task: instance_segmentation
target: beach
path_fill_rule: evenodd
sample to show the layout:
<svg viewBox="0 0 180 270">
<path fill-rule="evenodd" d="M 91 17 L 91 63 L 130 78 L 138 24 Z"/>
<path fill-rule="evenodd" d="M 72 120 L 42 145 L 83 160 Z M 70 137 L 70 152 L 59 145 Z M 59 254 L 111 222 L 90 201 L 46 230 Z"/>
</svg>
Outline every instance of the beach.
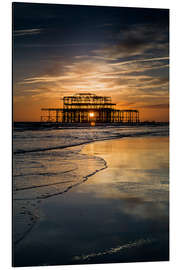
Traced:
<svg viewBox="0 0 180 270">
<path fill-rule="evenodd" d="M 167 6 L 161 8 L 153 5 L 149 8 L 129 5 L 122 7 L 115 3 L 105 4 L 89 2 L 88 4 L 53 4 L 13 2 L 11 7 L 12 21 L 12 172 L 12 267 L 50 266 L 95 264 L 169 261 L 169 126 L 170 122 L 169 89 L 169 23 L 170 11 Z M 9 150 L 5 149 L 3 161 Z M 172 168 L 173 173 L 178 173 Z"/>
<path fill-rule="evenodd" d="M 169 138 L 159 131 L 147 136 L 142 135 L 138 136 L 123 137 L 119 131 L 121 138 L 107 138 L 89 143 L 70 146 L 65 149 L 57 149 L 57 145 L 52 149 L 41 152 L 27 152 L 26 158 L 40 160 L 45 165 L 40 173 L 39 170 L 40 166 L 36 168 L 40 175 L 35 177 L 34 166 L 30 176 L 24 176 L 24 186 L 17 181 L 14 199 L 14 208 L 18 209 L 15 228 L 16 232 L 16 242 L 14 246 L 13 266 L 54 265 L 79 264 L 113 262 L 168 261 L 169 257 L 169 148 Z M 17 158 L 16 162 L 23 157 L 22 152 Z M 48 172 L 44 171 L 48 163 Z M 134 129 L 127 134 L 134 134 Z"/>
</svg>

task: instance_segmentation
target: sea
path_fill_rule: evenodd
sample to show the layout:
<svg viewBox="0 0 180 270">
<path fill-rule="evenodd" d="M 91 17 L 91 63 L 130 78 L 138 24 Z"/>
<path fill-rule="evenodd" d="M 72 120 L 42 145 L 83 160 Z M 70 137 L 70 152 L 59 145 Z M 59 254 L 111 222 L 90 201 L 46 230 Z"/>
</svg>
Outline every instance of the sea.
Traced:
<svg viewBox="0 0 180 270">
<path fill-rule="evenodd" d="M 86 181 L 90 181 L 91 177 L 101 171 L 106 169 L 108 165 L 102 157 L 98 156 L 84 154 L 82 150 L 84 146 L 93 142 L 124 138 L 139 137 L 155 137 L 153 136 L 165 137 L 169 136 L 169 126 L 164 124 L 131 126 L 117 126 L 111 125 L 107 126 L 83 127 L 63 127 L 59 125 L 41 125 L 29 123 L 15 123 L 13 127 L 13 175 L 12 179 L 13 193 L 13 245 L 15 247 L 24 240 L 41 217 L 40 207 L 41 203 L 49 198 L 62 195 L 65 196 L 70 190 L 81 185 Z M 163 184 L 167 186 L 167 180 Z"/>
</svg>

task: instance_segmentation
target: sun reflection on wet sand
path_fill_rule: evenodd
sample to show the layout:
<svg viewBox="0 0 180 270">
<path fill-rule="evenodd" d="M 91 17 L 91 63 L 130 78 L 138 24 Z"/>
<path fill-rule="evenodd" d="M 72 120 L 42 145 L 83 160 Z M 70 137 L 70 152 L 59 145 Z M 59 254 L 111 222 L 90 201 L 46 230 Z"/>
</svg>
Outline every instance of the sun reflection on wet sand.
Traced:
<svg viewBox="0 0 180 270">
<path fill-rule="evenodd" d="M 77 166 L 81 160 L 84 169 L 80 171 L 87 174 L 88 170 L 96 171 L 96 173 L 91 176 L 82 184 L 75 187 L 65 194 L 58 196 L 53 196 L 43 201 L 40 207 L 41 218 L 33 229 L 19 245 L 16 249 L 16 253 L 17 263 L 25 265 L 29 262 L 29 256 L 30 252 L 32 265 L 43 264 L 49 265 L 60 264 L 102 263 L 109 262 L 166 261 L 169 259 L 169 200 L 168 183 L 169 185 L 168 162 L 168 138 L 164 137 L 141 137 L 137 138 L 132 138 L 109 140 L 102 142 L 97 142 L 86 145 L 80 153 L 81 159 L 77 161 Z M 103 170 L 97 171 L 97 166 L 102 158 L 106 161 L 108 167 L 104 166 Z M 94 155 L 99 157 L 94 162 L 90 162 Z"/>
<path fill-rule="evenodd" d="M 168 144 L 169 142 L 167 137 L 142 137 L 138 138 L 120 139 L 93 143 L 85 146 L 82 152 L 89 155 L 94 155 L 102 157 L 107 163 L 108 168 L 93 176 L 89 181 L 89 189 L 94 190 L 96 196 L 113 198 L 117 197 L 122 198 L 134 198 L 146 201 L 168 201 L 169 173 L 169 149 Z"/>
</svg>

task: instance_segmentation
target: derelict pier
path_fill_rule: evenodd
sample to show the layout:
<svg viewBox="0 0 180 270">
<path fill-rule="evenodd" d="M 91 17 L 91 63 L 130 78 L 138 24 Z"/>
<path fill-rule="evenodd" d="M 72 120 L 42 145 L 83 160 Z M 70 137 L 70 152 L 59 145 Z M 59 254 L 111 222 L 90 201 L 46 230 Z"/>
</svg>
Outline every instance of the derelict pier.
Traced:
<svg viewBox="0 0 180 270">
<path fill-rule="evenodd" d="M 81 93 L 71 96 L 67 96 L 63 97 L 63 108 L 41 108 L 42 115 L 41 116 L 41 121 L 45 122 L 68 123 L 110 123 L 124 123 L 135 124 L 139 123 L 139 110 L 121 110 L 115 109 L 116 104 L 112 102 L 111 97 L 107 96 L 98 96 L 94 94 L 88 93 Z"/>
</svg>

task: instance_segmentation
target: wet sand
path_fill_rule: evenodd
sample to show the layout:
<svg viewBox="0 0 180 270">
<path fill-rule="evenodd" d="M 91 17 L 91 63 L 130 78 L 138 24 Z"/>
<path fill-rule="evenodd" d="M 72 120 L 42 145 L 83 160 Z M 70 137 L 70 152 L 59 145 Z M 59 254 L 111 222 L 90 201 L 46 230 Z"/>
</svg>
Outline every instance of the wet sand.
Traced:
<svg viewBox="0 0 180 270">
<path fill-rule="evenodd" d="M 14 265 L 19 266 L 77 264 L 113 262 L 164 261 L 169 260 L 169 238 L 168 234 L 169 228 L 169 194 L 168 190 L 169 184 L 169 176 L 168 137 L 140 137 L 136 138 L 118 139 L 92 143 L 85 146 L 82 151 L 82 154 L 91 155 L 95 155 L 104 159 L 106 163 L 107 167 L 88 178 L 88 180 L 70 190 L 66 193 L 58 196 L 52 197 L 42 201 L 39 213 L 39 219 L 33 228 L 25 238 L 15 247 Z M 83 165 L 88 169 L 88 161 Z"/>
</svg>

